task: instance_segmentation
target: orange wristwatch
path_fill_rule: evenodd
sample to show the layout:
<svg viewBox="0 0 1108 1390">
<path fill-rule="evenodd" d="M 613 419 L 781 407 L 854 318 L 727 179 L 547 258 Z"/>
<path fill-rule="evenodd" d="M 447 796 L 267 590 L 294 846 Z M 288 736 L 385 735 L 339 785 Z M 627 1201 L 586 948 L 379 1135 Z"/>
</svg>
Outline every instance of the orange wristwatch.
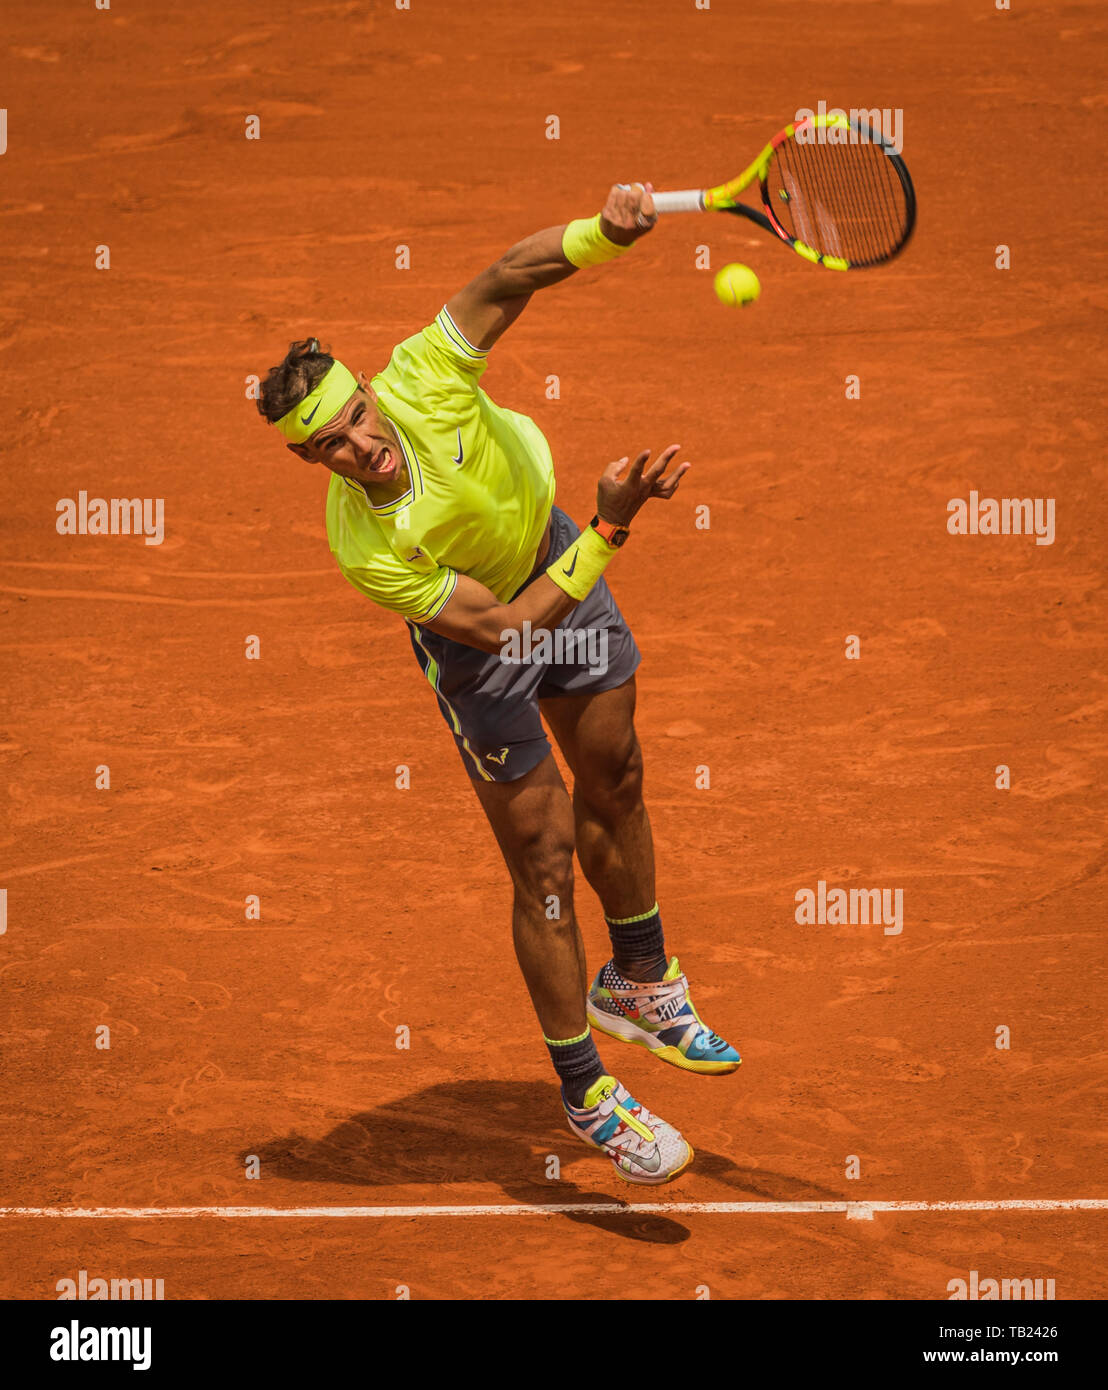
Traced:
<svg viewBox="0 0 1108 1390">
<path fill-rule="evenodd" d="M 599 515 L 595 515 L 590 524 L 611 548 L 619 548 L 625 543 L 629 535 L 629 527 L 616 523 L 602 521 Z"/>
</svg>

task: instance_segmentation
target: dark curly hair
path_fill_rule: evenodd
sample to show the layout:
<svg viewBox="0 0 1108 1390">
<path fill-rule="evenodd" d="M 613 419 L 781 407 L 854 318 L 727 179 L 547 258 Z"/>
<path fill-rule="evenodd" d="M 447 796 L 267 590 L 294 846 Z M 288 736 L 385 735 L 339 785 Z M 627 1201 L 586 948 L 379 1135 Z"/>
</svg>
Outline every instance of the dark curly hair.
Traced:
<svg viewBox="0 0 1108 1390">
<path fill-rule="evenodd" d="M 261 385 L 259 397 L 256 402 L 259 413 L 271 423 L 283 417 L 316 387 L 333 365 L 334 359 L 327 350 L 322 348 L 317 338 L 313 337 L 291 343 L 283 361 L 269 371 Z"/>
</svg>

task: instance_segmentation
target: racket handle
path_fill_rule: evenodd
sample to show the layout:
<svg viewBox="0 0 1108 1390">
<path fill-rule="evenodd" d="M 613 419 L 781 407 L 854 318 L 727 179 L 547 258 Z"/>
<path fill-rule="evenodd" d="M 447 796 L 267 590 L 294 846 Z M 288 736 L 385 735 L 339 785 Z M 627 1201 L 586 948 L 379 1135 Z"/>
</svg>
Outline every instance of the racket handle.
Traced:
<svg viewBox="0 0 1108 1390">
<path fill-rule="evenodd" d="M 657 192 L 653 194 L 654 208 L 659 214 L 677 212 L 704 212 L 703 190 L 685 190 L 672 192 Z"/>
</svg>

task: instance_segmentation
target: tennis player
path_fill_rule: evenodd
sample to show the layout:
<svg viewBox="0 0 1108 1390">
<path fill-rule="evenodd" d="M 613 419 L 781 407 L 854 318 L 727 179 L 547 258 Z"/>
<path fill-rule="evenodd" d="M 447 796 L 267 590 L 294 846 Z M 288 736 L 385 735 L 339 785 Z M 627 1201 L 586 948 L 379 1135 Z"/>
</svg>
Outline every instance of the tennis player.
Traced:
<svg viewBox="0 0 1108 1390">
<path fill-rule="evenodd" d="M 603 1066 L 591 1030 L 644 1046 L 669 1064 L 704 1075 L 732 1072 L 740 1055 L 701 1021 L 676 957 L 668 961 L 655 887 L 653 842 L 642 794 L 643 759 L 633 723 L 639 651 L 603 577 L 647 499 L 671 499 L 689 464 L 670 466 L 680 446 L 609 463 L 598 480 L 597 513 L 583 531 L 554 504 L 555 482 L 550 447 L 533 420 L 496 405 L 480 386 L 488 351 L 525 308 L 532 294 L 626 253 L 656 222 L 651 185 L 613 186 L 602 213 L 528 236 L 459 292 L 422 331 L 398 344 L 383 372 L 356 377 L 312 338 L 294 344 L 262 384 L 258 406 L 299 458 L 331 470 L 325 517 L 331 550 L 344 577 L 376 603 L 406 620 L 416 658 L 435 696 L 499 845 L 514 886 L 513 937 L 517 957 L 558 1076 L 570 1127 L 582 1140 L 604 1151 L 622 1179 L 656 1185 L 678 1176 L 694 1155 L 680 1132 L 642 1106 Z M 604 909 L 613 953 L 590 986 L 573 904 L 574 849 Z M 554 762 L 544 720 L 573 772 L 572 799 Z"/>
</svg>

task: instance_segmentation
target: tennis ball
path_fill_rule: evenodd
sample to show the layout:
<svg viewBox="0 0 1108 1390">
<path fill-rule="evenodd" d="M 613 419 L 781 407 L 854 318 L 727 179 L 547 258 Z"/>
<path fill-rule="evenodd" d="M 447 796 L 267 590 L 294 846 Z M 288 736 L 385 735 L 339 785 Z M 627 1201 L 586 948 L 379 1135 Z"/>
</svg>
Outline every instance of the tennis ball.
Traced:
<svg viewBox="0 0 1108 1390">
<path fill-rule="evenodd" d="M 760 296 L 761 288 L 757 275 L 748 267 L 735 262 L 722 268 L 714 277 L 714 288 L 718 299 L 724 304 L 741 306 L 755 301 Z"/>
</svg>

